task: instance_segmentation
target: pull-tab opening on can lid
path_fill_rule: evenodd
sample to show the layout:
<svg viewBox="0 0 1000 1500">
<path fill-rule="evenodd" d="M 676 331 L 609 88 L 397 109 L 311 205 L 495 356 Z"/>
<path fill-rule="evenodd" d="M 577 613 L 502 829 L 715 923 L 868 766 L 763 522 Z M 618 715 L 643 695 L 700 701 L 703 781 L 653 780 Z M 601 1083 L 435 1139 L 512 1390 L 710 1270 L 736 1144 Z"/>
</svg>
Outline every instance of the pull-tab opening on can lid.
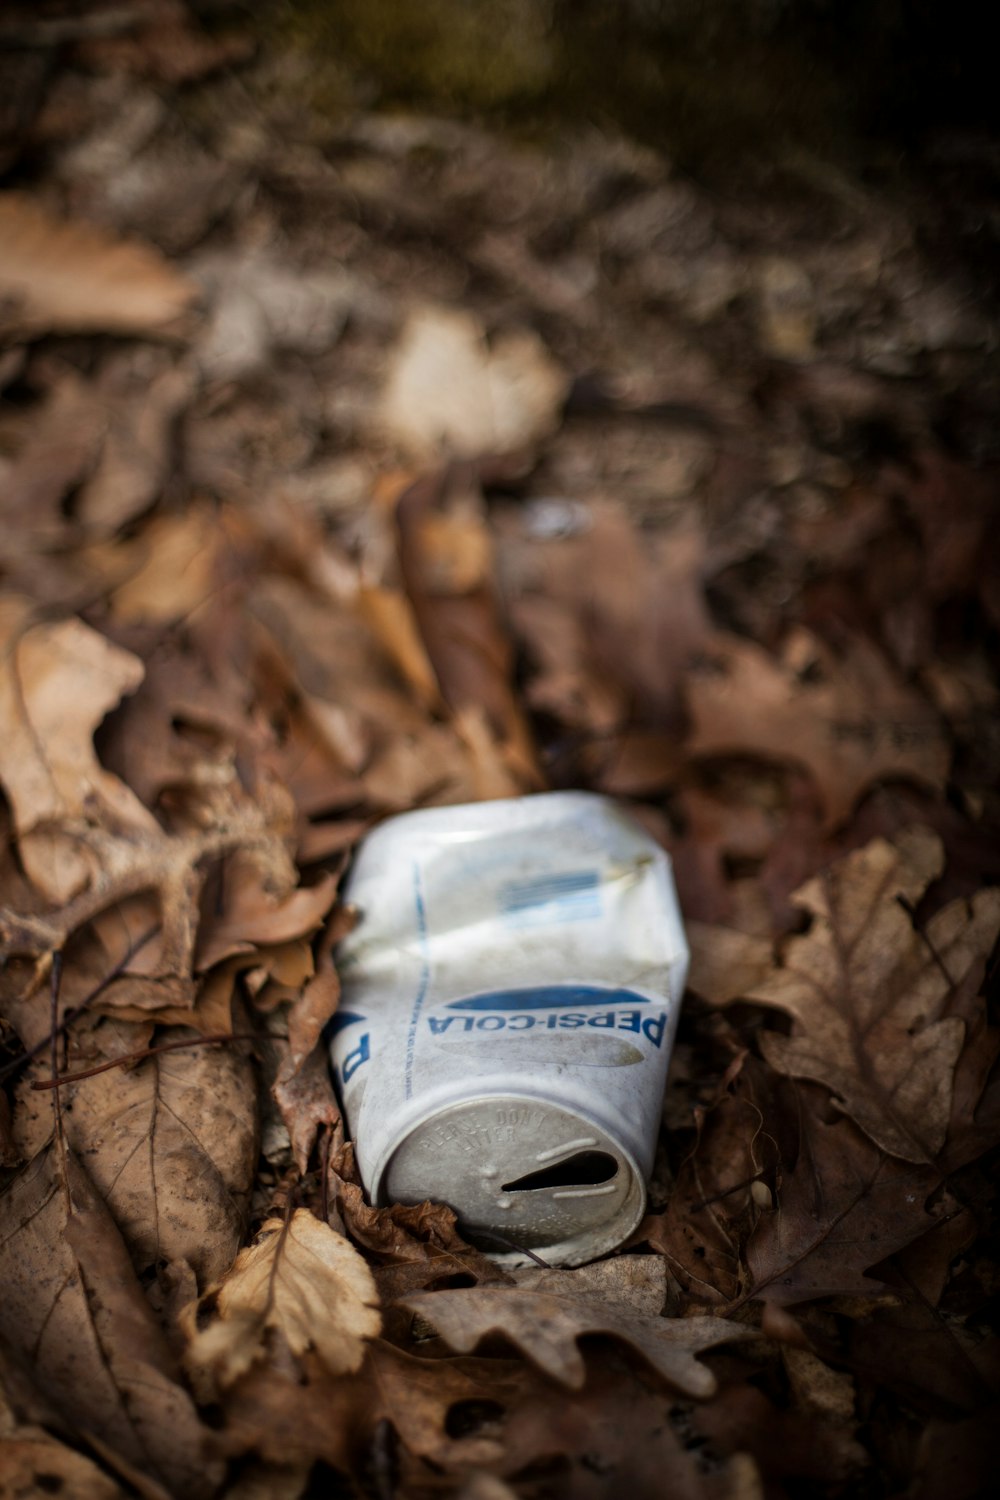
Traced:
<svg viewBox="0 0 1000 1500">
<path fill-rule="evenodd" d="M 376 1191 L 379 1201 L 413 1203 L 430 1199 L 451 1205 L 467 1238 L 503 1265 L 529 1264 L 538 1258 L 552 1265 L 578 1265 L 606 1253 L 624 1241 L 640 1221 L 645 1205 L 645 1187 L 631 1155 L 594 1123 L 568 1107 L 534 1099 L 502 1096 L 468 1101 L 439 1110 L 409 1132 L 392 1153 Z"/>
<path fill-rule="evenodd" d="M 552 1188 L 595 1186 L 606 1182 L 617 1174 L 620 1166 L 614 1156 L 604 1152 L 582 1150 L 558 1162 L 529 1173 L 513 1182 L 501 1184 L 501 1192 L 536 1191 Z"/>
</svg>

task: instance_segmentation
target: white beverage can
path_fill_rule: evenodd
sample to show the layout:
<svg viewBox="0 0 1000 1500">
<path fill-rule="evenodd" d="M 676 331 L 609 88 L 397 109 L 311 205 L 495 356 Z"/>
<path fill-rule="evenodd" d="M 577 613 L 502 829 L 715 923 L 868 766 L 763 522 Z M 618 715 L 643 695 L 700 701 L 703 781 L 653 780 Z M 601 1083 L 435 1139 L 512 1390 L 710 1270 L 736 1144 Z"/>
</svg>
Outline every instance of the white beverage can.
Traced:
<svg viewBox="0 0 1000 1500">
<path fill-rule="evenodd" d="M 330 1026 L 334 1072 L 362 1178 L 373 1203 L 439 1201 L 452 1206 L 467 1236 L 502 1263 L 519 1264 L 533 1256 L 553 1265 L 577 1265 L 607 1253 L 630 1235 L 642 1218 L 661 1114 L 664 1085 L 689 959 L 668 856 L 616 803 L 594 793 L 562 792 L 412 812 L 385 822 L 363 841 L 344 894 L 359 911 L 358 924 L 337 950 L 343 1001 Z"/>
</svg>

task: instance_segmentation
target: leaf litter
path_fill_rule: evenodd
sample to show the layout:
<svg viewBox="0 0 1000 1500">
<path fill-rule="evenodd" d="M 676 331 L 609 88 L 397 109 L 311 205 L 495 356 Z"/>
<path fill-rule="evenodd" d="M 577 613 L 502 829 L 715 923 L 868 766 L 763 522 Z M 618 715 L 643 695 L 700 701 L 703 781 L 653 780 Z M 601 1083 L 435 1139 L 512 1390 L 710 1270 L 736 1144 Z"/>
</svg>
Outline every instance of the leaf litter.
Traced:
<svg viewBox="0 0 1000 1500">
<path fill-rule="evenodd" d="M 162 1497 L 463 1496 L 467 1500 L 672 1494 L 704 1500 L 799 1494 L 936 1495 L 977 1492 L 1000 1364 L 990 1325 L 996 1258 L 998 868 L 996 612 L 984 561 L 1000 498 L 984 403 L 988 310 L 981 343 L 907 217 L 919 209 L 812 182 L 809 214 L 792 180 L 765 211 L 748 193 L 682 178 L 658 153 L 605 133 L 519 145 L 473 124 L 364 114 L 319 124 L 306 105 L 295 51 L 203 31 L 186 4 L 164 0 L 116 36 L 80 33 L 28 111 L 16 190 L 0 193 L 0 535 L 0 780 L 3 790 L 0 1007 L 0 1492 Z M 350 850 L 387 812 L 575 785 L 617 794 L 673 854 L 694 953 L 645 1220 L 621 1252 L 590 1267 L 505 1272 L 468 1241 L 447 1204 L 368 1204 L 340 1118 L 321 1039 L 340 998 L 335 946 L 354 920 L 337 895 Z M 817 193 L 840 250 L 811 224 Z"/>
</svg>

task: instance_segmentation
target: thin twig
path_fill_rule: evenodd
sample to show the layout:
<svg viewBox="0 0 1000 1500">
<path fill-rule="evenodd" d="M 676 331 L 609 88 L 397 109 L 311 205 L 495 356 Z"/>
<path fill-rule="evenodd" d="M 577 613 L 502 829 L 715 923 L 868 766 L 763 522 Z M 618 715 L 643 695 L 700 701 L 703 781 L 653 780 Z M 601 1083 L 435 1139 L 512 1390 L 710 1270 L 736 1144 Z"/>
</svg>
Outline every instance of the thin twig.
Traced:
<svg viewBox="0 0 1000 1500">
<path fill-rule="evenodd" d="M 64 1031 L 124 970 L 126 966 L 160 929 L 158 921 L 143 933 L 127 950 L 95 987 L 74 1007 L 65 1012 L 62 1021 L 56 1024 L 57 1018 L 53 1021 L 54 1031 L 23 1052 L 0 1070 L 0 1083 L 18 1071 L 53 1042 L 55 1036 Z M 57 956 L 61 957 L 58 950 L 53 956 L 53 965 Z"/>
<path fill-rule="evenodd" d="M 35 1080 L 31 1086 L 34 1091 L 57 1090 L 61 1084 L 74 1083 L 97 1075 L 117 1067 L 137 1062 L 158 1054 L 205 1045 L 217 1045 L 235 1041 L 255 1041 L 253 1034 L 227 1033 L 216 1033 L 196 1038 L 161 1044 L 127 1053 L 87 1069 L 55 1076 L 51 1080 Z"/>
</svg>

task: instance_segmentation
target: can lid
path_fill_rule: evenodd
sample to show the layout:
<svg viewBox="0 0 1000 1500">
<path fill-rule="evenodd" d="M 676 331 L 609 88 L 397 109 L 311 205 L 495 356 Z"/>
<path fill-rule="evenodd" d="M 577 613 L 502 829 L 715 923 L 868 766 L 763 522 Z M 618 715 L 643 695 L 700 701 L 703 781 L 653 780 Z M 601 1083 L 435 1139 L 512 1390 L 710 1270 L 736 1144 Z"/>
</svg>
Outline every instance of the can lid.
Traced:
<svg viewBox="0 0 1000 1500">
<path fill-rule="evenodd" d="M 415 1126 L 395 1149 L 382 1175 L 378 1197 L 384 1202 L 414 1203 L 429 1199 L 446 1203 L 456 1211 L 462 1232 L 499 1262 L 511 1265 L 530 1263 L 526 1250 L 553 1265 L 578 1265 L 608 1252 L 625 1240 L 642 1218 L 646 1197 L 642 1176 L 631 1156 L 600 1127 L 574 1108 L 531 1098 L 504 1095 L 465 1101 L 439 1110 Z"/>
</svg>

